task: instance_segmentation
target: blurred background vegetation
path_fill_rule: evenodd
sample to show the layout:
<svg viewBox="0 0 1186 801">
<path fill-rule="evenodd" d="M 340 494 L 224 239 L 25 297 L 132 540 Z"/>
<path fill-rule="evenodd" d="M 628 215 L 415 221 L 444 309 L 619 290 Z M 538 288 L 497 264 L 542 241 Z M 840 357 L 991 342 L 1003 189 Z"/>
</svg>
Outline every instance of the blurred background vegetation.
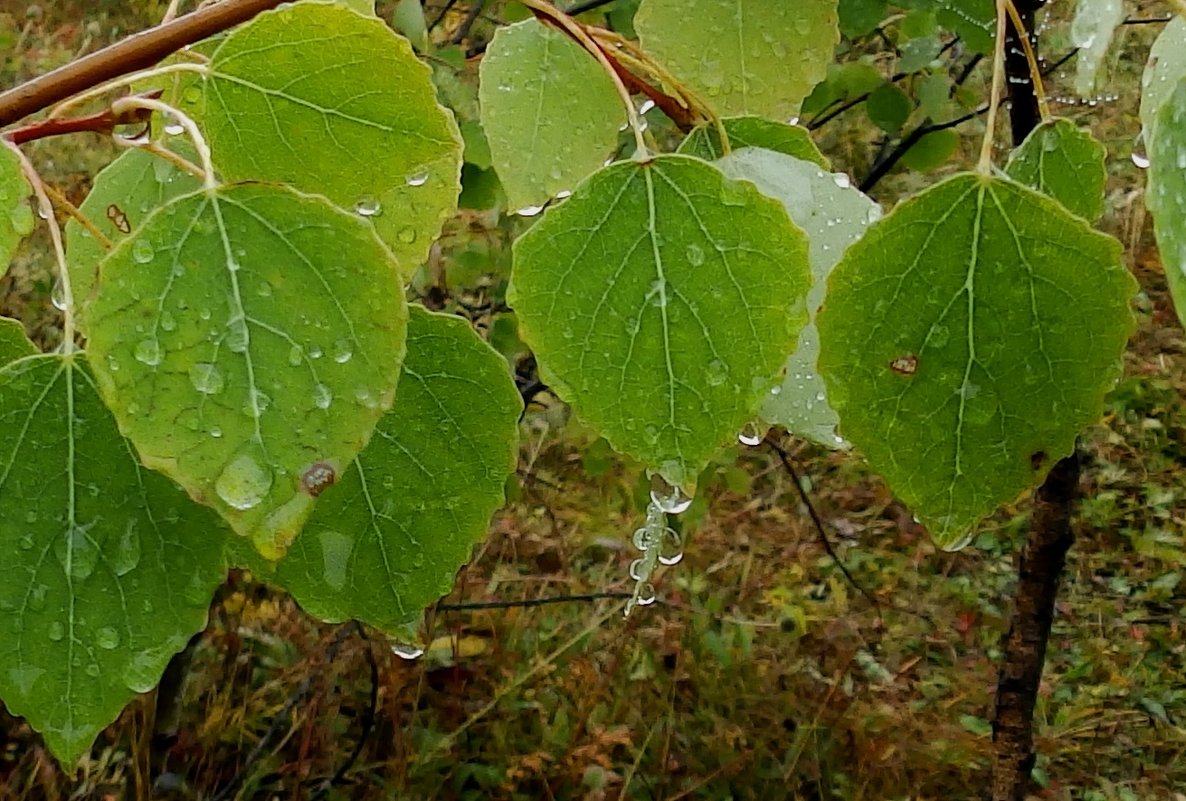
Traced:
<svg viewBox="0 0 1186 801">
<path fill-rule="evenodd" d="M 506 505 L 445 603 L 425 620 L 425 656 L 408 662 L 363 630 L 313 623 L 287 598 L 237 573 L 218 597 L 175 706 L 144 695 L 107 731 L 75 775 L 61 773 L 26 725 L 0 711 L 0 799 L 362 799 L 971 799 L 986 782 L 995 667 L 1014 573 L 1013 556 L 1031 509 L 1026 497 L 1000 511 L 963 553 L 941 553 L 857 456 L 783 441 L 854 587 L 827 552 L 787 471 L 769 447 L 732 449 L 706 470 L 694 508 L 682 518 L 687 558 L 660 576 L 660 602 L 623 620 L 618 599 L 595 598 L 548 605 L 472 608 L 466 605 L 628 591 L 629 536 L 640 520 L 643 483 L 639 468 L 618 458 L 546 393 L 535 395 L 523 422 L 522 459 Z M 1069 0 L 1055 0 L 1043 15 L 1040 46 L 1055 112 L 1091 129 L 1109 149 L 1108 211 L 1101 227 L 1120 238 L 1142 289 L 1126 376 L 1110 397 L 1105 419 L 1083 438 L 1089 457 L 1077 527 L 1037 710 L 1041 799 L 1186 801 L 1186 407 L 1186 345 L 1170 300 L 1143 207 L 1137 113 L 1140 72 L 1166 10 L 1160 2 L 1132 2 L 1103 68 L 1096 97 L 1073 97 Z M 868 191 L 885 206 L 974 160 L 988 71 L 969 41 L 944 28 L 943 3 L 909 2 L 863 21 L 854 10 L 881 4 L 842 0 L 849 19 L 836 66 L 803 112 L 824 152 L 859 183 L 886 172 Z M 514 3 L 427 0 L 424 11 L 435 45 L 430 55 L 443 101 L 455 109 L 466 137 L 465 191 L 460 209 L 409 291 L 420 302 L 467 316 L 504 353 L 529 394 L 534 373 L 503 297 L 510 262 L 509 243 L 530 221 L 507 215 L 476 118 L 476 60 L 496 26 L 525 15 Z M 6 88 L 158 21 L 166 4 L 157 0 L 0 0 L 0 87 Z M 47 350 L 60 340 L 46 238 L 38 234 L 0 285 L 0 313 L 20 319 Z M 77 203 L 116 149 L 98 136 L 81 135 L 35 143 L 28 150 L 47 179 Z M 581 17 L 628 33 L 635 0 L 616 0 Z M 662 143 L 678 135 L 657 110 L 648 112 L 649 133 Z M 391 21 L 397 3 L 382 2 L 380 14 Z"/>
</svg>

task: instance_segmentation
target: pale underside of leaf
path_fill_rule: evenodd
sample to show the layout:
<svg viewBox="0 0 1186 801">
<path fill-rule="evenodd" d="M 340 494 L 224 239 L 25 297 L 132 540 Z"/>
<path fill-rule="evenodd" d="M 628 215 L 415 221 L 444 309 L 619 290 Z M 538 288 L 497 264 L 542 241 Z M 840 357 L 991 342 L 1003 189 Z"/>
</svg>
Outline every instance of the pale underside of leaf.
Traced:
<svg viewBox="0 0 1186 801">
<path fill-rule="evenodd" d="M 941 183 L 899 206 L 850 248 L 831 276 L 827 298 L 818 319 L 821 336 L 820 367 L 841 420 L 841 433 L 863 452 L 944 548 L 966 544 L 973 524 L 1044 476 L 1055 461 L 1071 451 L 1076 435 L 1100 415 L 1103 396 L 1119 375 L 1121 354 L 1134 323 L 1128 306 L 1136 286 L 1120 262 L 1119 243 L 1093 230 L 1052 201 L 1010 181 L 962 174 Z"/>
<path fill-rule="evenodd" d="M 215 508 L 268 558 L 277 558 L 298 533 L 314 502 L 302 478 L 313 465 L 324 462 L 340 472 L 365 445 L 377 420 L 391 404 L 403 354 L 407 312 L 392 257 L 366 223 L 320 199 L 277 186 L 248 184 L 184 195 L 157 211 L 102 262 L 98 295 L 88 312 L 94 368 L 105 399 L 146 464 L 173 477 L 196 499 Z"/>
<path fill-rule="evenodd" d="M 1186 319 L 1186 76 L 1179 79 L 1175 90 L 1162 104 L 1154 123 L 1153 134 L 1148 140 L 1149 167 L 1146 202 L 1153 216 L 1155 231 L 1163 266 L 1179 318 Z"/>
<path fill-rule="evenodd" d="M 1154 138 L 1157 118 L 1163 106 L 1168 102 L 1179 82 L 1186 77 L 1186 19 L 1180 16 L 1174 16 L 1161 32 L 1150 49 L 1147 64 L 1142 77 L 1142 89 L 1140 111 L 1144 140 L 1148 142 Z"/>
<path fill-rule="evenodd" d="M 760 416 L 768 423 L 785 427 L 792 434 L 810 439 L 829 448 L 843 447 L 845 443 L 837 433 L 838 416 L 827 400 L 826 387 L 818 370 L 819 336 L 814 319 L 825 298 L 828 276 L 849 246 L 863 235 L 867 226 L 881 217 L 881 207 L 850 184 L 846 175 L 828 173 L 812 162 L 768 150 L 743 148 L 719 160 L 716 165 L 730 178 L 750 181 L 764 194 L 782 203 L 790 217 L 808 235 L 813 284 L 807 298 L 807 311 L 812 318 L 799 334 L 798 345 L 787 361 L 783 382 L 765 399 Z"/>
<path fill-rule="evenodd" d="M 1071 28 L 1071 40 L 1078 49 L 1075 91 L 1081 96 L 1088 96 L 1095 91 L 1096 75 L 1106 56 L 1115 30 L 1124 20 L 1125 12 L 1122 0 L 1078 0 Z"/>
<path fill-rule="evenodd" d="M 20 241 L 32 232 L 34 225 L 34 215 L 28 200 L 33 191 L 24 175 L 19 159 L 9 148 L 0 144 L 0 278 L 4 275 Z"/>
<path fill-rule="evenodd" d="M 737 150 L 748 147 L 762 148 L 811 162 L 825 169 L 830 167 L 828 160 L 821 154 L 806 128 L 752 116 L 726 117 L 721 120 L 732 149 Z M 710 123 L 698 126 L 690 132 L 680 144 L 677 152 L 710 161 L 722 158 L 724 152 L 716 126 Z"/>
<path fill-rule="evenodd" d="M 634 23 L 643 47 L 724 115 L 753 115 L 786 121 L 798 113 L 801 102 L 823 78 L 839 38 L 837 0 L 803 0 L 775 3 L 762 0 L 642 0 Z"/>
<path fill-rule="evenodd" d="M 412 305 L 408 333 L 408 350 L 394 408 L 381 419 L 370 443 L 335 485 L 325 490 L 301 537 L 273 570 L 264 565 L 262 574 L 287 589 L 308 613 L 329 622 L 357 619 L 396 637 L 404 623 L 451 589 L 456 572 L 485 531 L 492 513 L 503 503 L 505 481 L 513 473 L 517 458 L 517 430 L 522 403 L 504 361 L 460 318 L 430 313 Z M 259 572 L 258 559 L 250 565 Z"/>
<path fill-rule="evenodd" d="M 515 267 L 508 298 L 519 316 L 524 337 L 536 353 L 549 385 L 618 450 L 633 456 L 677 484 L 690 485 L 713 454 L 746 423 L 774 384 L 806 318 L 804 300 L 810 283 L 806 239 L 776 202 L 764 197 L 751 184 L 729 181 L 712 166 L 691 157 L 674 155 L 608 166 L 579 185 L 571 199 L 552 208 L 515 244 Z"/>
<path fill-rule="evenodd" d="M 80 353 L 70 357 L 34 355 L 0 370 L 0 543 L 6 562 L 0 580 L 0 698 L 12 713 L 25 716 L 64 765 L 71 766 L 136 693 L 149 691 L 157 683 L 169 659 L 204 625 L 211 595 L 224 576 L 221 526 L 213 513 L 195 506 L 168 480 L 141 468 L 97 393 Z"/>
<path fill-rule="evenodd" d="M 1080 129 L 1069 119 L 1052 119 L 1041 123 L 1011 155 L 1005 172 L 1016 180 L 1058 201 L 1069 211 L 1091 222 L 1096 221 L 1104 211 L 1104 192 L 1107 175 L 1105 166 L 1106 148 L 1088 132 Z"/>
<path fill-rule="evenodd" d="M 462 143 L 451 113 L 437 103 L 429 68 L 417 59 L 408 42 L 378 20 L 327 3 L 303 2 L 266 12 L 230 34 L 216 50 L 203 83 L 204 108 L 202 116 L 218 170 L 226 180 L 262 180 L 288 184 L 303 191 L 322 194 L 341 207 L 366 217 L 398 258 L 405 279 L 424 260 L 445 219 L 455 210 L 460 184 Z M 310 58 L 316 58 L 318 68 L 310 70 Z"/>
<path fill-rule="evenodd" d="M 610 77 L 591 55 L 564 33 L 533 18 L 499 29 L 480 63 L 481 122 L 487 136 L 496 171 L 501 179 L 511 209 L 540 206 L 563 191 L 570 191 L 585 176 L 601 167 L 617 146 L 620 126 L 625 122 L 625 110 Z"/>
</svg>

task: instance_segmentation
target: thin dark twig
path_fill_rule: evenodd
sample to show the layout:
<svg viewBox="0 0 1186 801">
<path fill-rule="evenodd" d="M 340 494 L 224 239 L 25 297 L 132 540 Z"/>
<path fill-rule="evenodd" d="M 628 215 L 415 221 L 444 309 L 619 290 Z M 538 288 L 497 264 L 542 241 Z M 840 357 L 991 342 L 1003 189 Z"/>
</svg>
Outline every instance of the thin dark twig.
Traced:
<svg viewBox="0 0 1186 801">
<path fill-rule="evenodd" d="M 802 483 L 799 473 L 793 464 L 787 451 L 774 441 L 767 439 L 766 443 L 777 455 L 795 487 L 801 501 L 805 507 L 818 535 L 819 540 L 825 551 L 839 569 L 849 584 L 853 587 L 874 606 L 880 620 L 881 616 L 881 603 L 866 589 L 858 582 L 836 552 L 827 534 L 824 523 Z"/>
<path fill-rule="evenodd" d="M 443 611 L 454 611 L 490 609 L 528 608 L 563 603 L 588 602 L 607 599 L 616 600 L 623 600 L 632 598 L 634 594 L 626 592 L 598 592 L 596 593 L 566 595 L 514 601 L 468 602 L 449 604 L 438 604 L 437 609 Z"/>
<path fill-rule="evenodd" d="M 467 13 L 467 15 L 457 30 L 451 38 L 450 43 L 455 45 L 459 44 L 467 38 L 471 29 L 482 13 L 486 0 L 476 0 Z"/>
<path fill-rule="evenodd" d="M 988 108 L 987 104 L 975 110 L 952 120 L 941 123 L 919 126 L 903 139 L 899 143 L 887 156 L 876 164 L 859 186 L 860 191 L 867 193 L 886 175 L 915 144 L 928 134 L 958 126 L 985 113 Z"/>
<path fill-rule="evenodd" d="M 364 628 L 355 620 L 352 624 L 355 632 L 367 645 L 363 652 L 369 668 L 370 688 L 368 705 L 361 723 L 362 730 L 349 757 L 337 770 L 332 777 L 322 784 L 314 795 L 314 798 L 324 798 L 331 788 L 342 782 L 348 772 L 357 762 L 367 741 L 372 733 L 377 712 L 380 680 L 378 665 Z"/>
<path fill-rule="evenodd" d="M 436 17 L 428 24 L 427 29 L 430 32 L 442 22 L 452 8 L 456 4 L 457 0 L 448 0 Z"/>
<path fill-rule="evenodd" d="M 590 11 L 609 4 L 614 0 L 585 0 L 585 2 L 576 3 L 573 7 L 565 10 L 566 15 L 573 16 Z"/>
</svg>

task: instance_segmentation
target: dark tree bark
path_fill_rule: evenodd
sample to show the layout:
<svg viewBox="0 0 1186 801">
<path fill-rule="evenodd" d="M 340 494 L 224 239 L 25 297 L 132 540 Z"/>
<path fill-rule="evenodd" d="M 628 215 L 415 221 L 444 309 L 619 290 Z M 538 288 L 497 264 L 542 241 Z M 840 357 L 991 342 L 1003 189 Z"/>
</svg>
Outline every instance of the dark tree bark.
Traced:
<svg viewBox="0 0 1186 801">
<path fill-rule="evenodd" d="M 1023 801 L 1031 787 L 1031 773 L 1036 759 L 1033 744 L 1033 718 L 1053 617 L 1056 598 L 1068 551 L 1073 543 L 1072 513 L 1079 491 L 1081 464 L 1078 452 L 1057 462 L 1036 494 L 1034 511 L 1026 541 L 1019 556 L 1018 577 L 1009 629 L 1004 639 L 993 720 L 993 768 L 991 786 L 991 801 Z M 1013 145 L 1019 145 L 1040 122 L 1037 98 L 1018 33 L 1010 22 L 1006 44 L 1006 57 Z M 1035 13 L 1043 4 L 1043 0 L 1014 0 L 1026 30 L 1032 32 Z M 1031 37 L 1031 45 L 1037 52 L 1037 42 Z"/>
</svg>

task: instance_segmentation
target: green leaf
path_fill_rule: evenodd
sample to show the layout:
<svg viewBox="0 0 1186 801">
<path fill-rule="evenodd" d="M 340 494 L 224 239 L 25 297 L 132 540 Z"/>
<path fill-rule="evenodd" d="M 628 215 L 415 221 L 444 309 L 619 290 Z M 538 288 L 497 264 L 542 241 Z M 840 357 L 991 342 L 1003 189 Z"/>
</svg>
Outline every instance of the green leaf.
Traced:
<svg viewBox="0 0 1186 801">
<path fill-rule="evenodd" d="M 1172 94 L 1161 105 L 1152 127 L 1153 134 L 1147 140 L 1150 161 L 1146 195 L 1146 203 L 1153 217 L 1155 232 L 1167 280 L 1179 318 L 1186 320 L 1186 167 L 1186 99 L 1186 77 L 1178 81 Z"/>
<path fill-rule="evenodd" d="M 408 42 L 378 21 L 332 4 L 303 2 L 263 13 L 228 36 L 213 55 L 205 81 L 203 119 L 219 173 L 228 181 L 256 180 L 285 183 L 303 191 L 321 193 L 340 206 L 366 216 L 399 260 L 401 273 L 406 279 L 426 256 L 445 219 L 454 211 L 460 189 L 461 139 L 451 115 L 437 103 L 429 69 L 416 58 Z"/>
<path fill-rule="evenodd" d="M 958 35 L 972 50 L 984 54 L 992 52 L 995 35 L 995 0 L 898 0 L 897 5 L 936 12 L 937 21 L 946 29 Z"/>
<path fill-rule="evenodd" d="M 906 153 L 902 159 L 902 163 L 911 170 L 922 172 L 926 172 L 934 170 L 946 163 L 959 147 L 960 137 L 958 133 L 951 129 L 944 129 L 926 134 L 917 141 Z"/>
<path fill-rule="evenodd" d="M 619 127 L 627 115 L 612 81 L 596 60 L 561 31 L 532 19 L 498 29 L 480 65 L 481 123 L 487 135 L 494 164 L 501 180 L 511 209 L 541 206 L 561 191 L 570 191 L 583 178 L 600 167 L 617 147 Z"/>
<path fill-rule="evenodd" d="M 708 163 L 685 156 L 667 155 L 644 162 L 623 162 L 600 170 L 580 185 L 570 199 L 552 208 L 514 244 L 515 264 L 508 299 L 519 316 L 523 337 L 538 356 L 547 383 L 617 449 L 660 471 L 669 482 L 689 487 L 712 456 L 751 418 L 779 375 L 805 321 L 804 300 L 810 281 L 806 239 L 776 202 L 762 196 L 751 184 L 730 181 Z"/>
<path fill-rule="evenodd" d="M 93 364 L 104 397 L 146 465 L 170 475 L 197 499 L 215 508 L 268 559 L 282 554 L 311 510 L 314 498 L 302 479 L 312 464 L 327 463 L 340 472 L 363 447 L 379 417 L 391 404 L 404 348 L 406 310 L 393 259 L 364 221 L 317 198 L 272 185 L 245 184 L 183 196 L 157 211 L 102 262 L 99 293 L 88 313 Z"/>
<path fill-rule="evenodd" d="M 881 22 L 887 14 L 887 0 L 839 0 L 838 12 L 839 16 L 839 27 L 844 36 L 852 38 L 860 37 L 872 32 Z"/>
<path fill-rule="evenodd" d="M 1180 80 L 1186 77 L 1186 18 L 1175 15 L 1162 31 L 1150 49 L 1147 65 L 1142 78 L 1142 90 L 1140 106 L 1140 114 L 1145 142 L 1151 141 L 1154 135 L 1157 116 L 1173 94 Z"/>
<path fill-rule="evenodd" d="M 1103 396 L 1119 375 L 1125 343 L 1134 326 L 1129 306 L 1136 284 L 1122 265 L 1120 243 L 1094 231 L 1055 202 L 1012 181 L 962 173 L 901 204 L 848 250 L 830 278 L 827 300 L 818 317 L 821 340 L 820 368 L 841 421 L 841 433 L 862 451 L 944 548 L 958 548 L 969 542 L 971 525 L 1042 478 L 1057 459 L 1071 452 L 1077 434 L 1100 416 Z"/>
<path fill-rule="evenodd" d="M 457 569 L 468 559 L 472 546 L 485 535 L 491 515 L 503 502 L 504 484 L 516 467 L 518 419 L 523 405 L 504 360 L 476 335 L 467 322 L 457 317 L 430 313 L 412 305 L 408 329 L 408 351 L 398 389 L 398 403 L 381 420 L 370 444 L 333 487 L 326 489 L 304 531 L 269 577 L 288 590 L 307 612 L 332 623 L 355 618 L 396 636 L 401 624 L 451 589 Z"/>
<path fill-rule="evenodd" d="M 881 129 L 892 134 L 898 132 L 909 117 L 912 110 L 912 104 L 910 98 L 901 90 L 889 83 L 884 83 L 870 94 L 865 105 L 866 111 L 871 121 Z"/>
<path fill-rule="evenodd" d="M 35 221 L 34 214 L 28 200 L 32 192 L 32 188 L 25 177 L 18 156 L 8 147 L 0 143 L 0 278 L 6 273 L 10 262 L 21 240 L 32 232 Z"/>
<path fill-rule="evenodd" d="M 1116 29 L 1126 17 L 1122 0 L 1078 0 L 1071 28 L 1071 39 L 1077 50 L 1077 69 L 1074 87 L 1077 94 L 1087 96 L 1095 92 L 1096 74 L 1106 55 Z"/>
<path fill-rule="evenodd" d="M 751 115 L 787 120 L 798 114 L 802 101 L 825 76 L 839 37 L 837 0 L 802 0 L 773 3 L 763 0 L 740 0 L 724 3 L 714 0 L 643 0 L 634 22 L 644 49 L 672 71 L 676 77 L 709 101 L 721 115 Z"/>
<path fill-rule="evenodd" d="M 758 117 L 727 117 L 721 120 L 733 149 L 756 147 L 778 152 L 814 163 L 826 169 L 830 166 L 827 160 L 820 152 L 806 129 L 797 125 L 790 125 Z M 724 155 L 716 125 L 706 124 L 694 128 L 681 143 L 677 152 L 709 161 L 714 161 Z"/>
<path fill-rule="evenodd" d="M 27 719 L 63 764 L 72 766 L 134 695 L 154 688 L 170 658 L 205 624 L 208 604 L 223 575 L 223 531 L 215 515 L 194 505 L 168 479 L 141 468 L 100 399 L 81 355 L 70 357 L 35 355 L 0 370 L 0 541 L 6 569 L 0 573 L 0 696 L 8 710 Z"/>
<path fill-rule="evenodd" d="M 170 163 L 139 148 L 133 148 L 122 154 L 96 175 L 92 188 L 79 209 L 113 244 L 120 242 L 145 221 L 149 214 L 168 201 L 201 187 L 200 180 Z M 83 226 L 72 218 L 65 225 L 65 238 L 72 293 L 77 303 L 84 306 L 93 296 L 100 263 L 107 253 L 105 247 Z M 176 138 L 165 144 L 192 161 L 193 151 L 183 138 Z"/>
<path fill-rule="evenodd" d="M 1087 132 L 1066 119 L 1053 119 L 1040 124 L 1011 155 L 1006 167 L 1006 173 L 1016 180 L 1056 200 L 1073 213 L 1091 222 L 1097 221 L 1104 211 L 1104 192 L 1107 175 L 1105 166 L 1106 148 Z"/>
<path fill-rule="evenodd" d="M 39 349 L 28 339 L 23 325 L 17 320 L 0 317 L 0 368 L 23 357 L 37 354 Z"/>
<path fill-rule="evenodd" d="M 719 161 L 718 166 L 730 178 L 750 181 L 764 194 L 782 203 L 792 220 L 808 235 L 813 285 L 807 296 L 807 310 L 812 319 L 800 332 L 797 347 L 787 360 L 783 382 L 766 399 L 761 411 L 761 418 L 773 425 L 782 425 L 790 432 L 831 448 L 842 446 L 844 441 L 837 435 L 838 417 L 827 400 L 826 389 L 818 370 L 819 336 L 814 319 L 825 297 L 828 276 L 848 247 L 863 235 L 868 225 L 881 217 L 881 207 L 850 185 L 846 175 L 827 173 L 815 164 L 772 151 L 749 148 L 737 151 Z"/>
</svg>

